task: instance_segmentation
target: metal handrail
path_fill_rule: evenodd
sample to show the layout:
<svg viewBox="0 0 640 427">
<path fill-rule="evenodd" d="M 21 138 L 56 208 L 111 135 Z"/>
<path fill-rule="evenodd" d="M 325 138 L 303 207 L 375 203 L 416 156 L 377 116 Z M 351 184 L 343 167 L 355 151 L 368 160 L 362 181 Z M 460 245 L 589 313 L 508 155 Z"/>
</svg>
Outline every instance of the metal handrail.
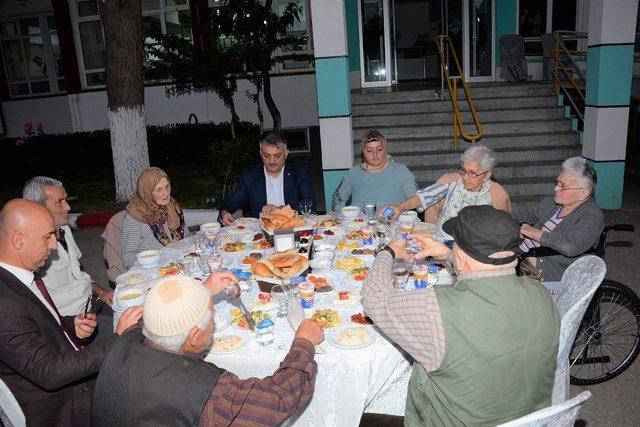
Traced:
<svg viewBox="0 0 640 427">
<path fill-rule="evenodd" d="M 579 119 L 584 123 L 584 116 L 577 106 L 571 95 L 567 90 L 567 86 L 561 81 L 560 72 L 575 91 L 578 97 L 584 102 L 585 98 L 584 90 L 578 86 L 572 74 L 576 73 L 582 81 L 586 82 L 586 76 L 575 60 L 573 55 L 582 56 L 586 55 L 586 51 L 576 50 L 570 50 L 566 48 L 564 41 L 569 39 L 576 40 L 587 38 L 588 33 L 562 30 L 558 30 L 553 33 L 556 42 L 553 51 L 554 63 L 554 67 L 551 71 L 554 79 L 553 86 L 554 93 L 558 93 L 561 90 L 573 108 Z M 565 67 L 564 63 L 560 59 L 560 54 L 565 52 L 565 58 L 569 60 L 570 64 L 570 68 Z"/>
<path fill-rule="evenodd" d="M 461 66 L 451 40 L 448 35 L 438 35 L 434 37 L 440 58 L 443 72 L 449 92 L 454 112 L 454 121 L 453 125 L 454 133 L 453 148 L 457 150 L 459 148 L 458 141 L 458 133 L 464 139 L 473 143 L 482 138 L 482 126 L 479 119 L 468 87 L 465 81 Z M 458 79 L 460 81 L 471 113 L 476 130 L 476 134 L 469 134 L 465 132 L 464 126 L 458 105 L 457 86 Z M 457 69 L 458 75 L 450 77 L 443 47 L 441 45 L 442 42 L 446 42 L 448 50 L 453 58 Z"/>
</svg>

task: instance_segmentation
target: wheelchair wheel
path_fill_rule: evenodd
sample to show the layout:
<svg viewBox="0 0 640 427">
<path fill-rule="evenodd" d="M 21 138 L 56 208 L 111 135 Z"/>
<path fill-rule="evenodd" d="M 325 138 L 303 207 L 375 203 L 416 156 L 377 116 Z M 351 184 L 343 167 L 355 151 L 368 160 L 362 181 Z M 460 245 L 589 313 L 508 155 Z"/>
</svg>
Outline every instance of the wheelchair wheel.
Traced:
<svg viewBox="0 0 640 427">
<path fill-rule="evenodd" d="M 626 286 L 618 282 L 605 279 L 596 292 L 583 318 L 570 353 L 570 376 L 571 384 L 580 385 L 591 385 L 607 381 L 621 374 L 633 363 L 640 351 L 640 300 L 636 294 Z"/>
</svg>

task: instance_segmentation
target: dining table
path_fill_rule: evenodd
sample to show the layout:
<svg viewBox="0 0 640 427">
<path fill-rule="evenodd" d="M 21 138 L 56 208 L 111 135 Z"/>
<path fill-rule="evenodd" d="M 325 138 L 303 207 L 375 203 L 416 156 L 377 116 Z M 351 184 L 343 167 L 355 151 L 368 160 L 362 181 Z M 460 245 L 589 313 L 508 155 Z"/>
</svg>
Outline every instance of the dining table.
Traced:
<svg viewBox="0 0 640 427">
<path fill-rule="evenodd" d="M 351 279 L 346 271 L 338 270 L 333 263 L 330 268 L 312 274 L 325 278 L 333 288 L 331 292 L 315 294 L 313 307 L 302 310 L 310 318 L 316 310 L 329 309 L 336 311 L 341 321 L 337 326 L 325 330 L 326 340 L 317 347 L 315 358 L 318 365 L 314 394 L 310 403 L 289 419 L 284 425 L 307 426 L 358 426 L 363 412 L 403 416 L 412 362 L 411 357 L 389 339 L 374 325 L 365 326 L 353 322 L 350 316 L 364 312 L 359 301 L 345 305 L 338 301 L 337 292 L 346 290 L 358 296 L 363 283 Z M 216 331 L 213 339 L 231 335 L 241 336 L 242 346 L 228 353 L 211 350 L 204 360 L 233 373 L 242 379 L 273 375 L 288 352 L 295 332 L 287 317 L 277 317 L 277 305 L 261 306 L 259 285 L 251 278 L 239 297 L 251 311 L 262 306 L 273 322 L 273 342 L 267 345 L 260 345 L 254 332 L 241 328 L 232 322 L 232 314 L 239 308 L 236 300 L 223 294 L 214 297 Z M 195 253 L 203 257 L 210 255 L 203 246 L 201 232 L 165 247 L 160 251 L 160 259 L 157 265 L 144 267 L 137 263 L 117 280 L 114 301 L 114 325 L 123 309 L 118 304 L 118 294 L 124 290 L 135 289 L 148 290 L 160 279 L 160 267 L 177 263 L 186 255 Z M 216 237 L 216 253 L 222 256 L 224 268 L 234 271 L 251 270 L 241 262 L 249 253 L 259 253 L 264 256 L 274 252 L 273 248 L 260 250 L 253 248 L 255 236 L 262 232 L 257 221 L 246 220 L 221 229 Z M 369 337 L 363 344 L 355 346 L 341 345 L 339 338 L 344 331 L 351 328 L 366 328 Z M 328 235 L 322 227 L 317 232 L 323 238 L 315 243 L 336 244 L 354 227 L 347 228 L 334 226 Z M 235 252 L 224 252 L 225 243 L 243 242 L 246 248 Z M 205 279 L 209 272 L 195 264 L 190 274 L 199 279 Z M 371 265 L 374 259 L 372 255 L 358 257 L 366 265 Z M 334 260 L 350 254 L 336 250 Z M 293 298 L 290 304 L 300 304 L 299 299 Z M 129 280 L 132 276 L 142 281 Z"/>
</svg>

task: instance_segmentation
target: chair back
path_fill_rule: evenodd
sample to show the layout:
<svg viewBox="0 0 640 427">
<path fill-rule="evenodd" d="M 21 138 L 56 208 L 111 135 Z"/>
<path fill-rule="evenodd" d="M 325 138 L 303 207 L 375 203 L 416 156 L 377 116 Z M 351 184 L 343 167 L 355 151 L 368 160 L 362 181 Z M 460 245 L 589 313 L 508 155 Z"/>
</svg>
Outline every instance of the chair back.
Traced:
<svg viewBox="0 0 640 427">
<path fill-rule="evenodd" d="M 553 427 L 573 427 L 578 414 L 584 402 L 591 397 L 590 391 L 584 391 L 575 397 L 562 403 L 545 408 L 506 423 L 500 425 L 499 427 L 540 427 L 544 426 Z"/>
<path fill-rule="evenodd" d="M 115 284 L 115 279 L 126 271 L 123 264 L 122 257 L 122 239 L 123 221 L 127 211 L 123 210 L 111 217 L 104 231 L 101 236 L 104 240 L 103 249 L 103 254 L 107 267 L 108 279 Z"/>
<path fill-rule="evenodd" d="M 26 426 L 26 422 L 24 414 L 13 394 L 7 385 L 0 379 L 0 419 L 3 425 L 9 427 L 19 427 Z"/>
<path fill-rule="evenodd" d="M 561 319 L 560 336 L 554 385 L 552 396 L 552 404 L 558 404 L 566 400 L 569 387 L 569 355 L 578 329 L 590 301 L 606 274 L 606 264 L 600 257 L 589 255 L 578 259 L 568 267 L 562 277 L 560 291 L 556 303 Z"/>
<path fill-rule="evenodd" d="M 527 63 L 524 51 L 524 39 L 521 35 L 513 34 L 509 34 L 501 37 L 500 40 L 500 45 L 502 57 L 500 76 L 507 81 L 527 81 L 528 79 Z"/>
</svg>

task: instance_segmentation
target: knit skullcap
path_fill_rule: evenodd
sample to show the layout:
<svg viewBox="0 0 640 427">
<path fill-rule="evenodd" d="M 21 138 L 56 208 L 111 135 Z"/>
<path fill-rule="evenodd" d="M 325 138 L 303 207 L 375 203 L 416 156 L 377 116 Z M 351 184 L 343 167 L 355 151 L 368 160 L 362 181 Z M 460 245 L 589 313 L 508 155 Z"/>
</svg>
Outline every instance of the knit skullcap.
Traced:
<svg viewBox="0 0 640 427">
<path fill-rule="evenodd" d="M 211 294 L 209 290 L 199 282 L 190 277 L 179 275 L 165 278 L 160 281 L 149 291 L 144 305 L 143 316 L 144 325 L 152 333 L 157 336 L 167 337 L 176 336 L 188 331 L 199 323 L 210 308 L 209 306 Z"/>
</svg>

